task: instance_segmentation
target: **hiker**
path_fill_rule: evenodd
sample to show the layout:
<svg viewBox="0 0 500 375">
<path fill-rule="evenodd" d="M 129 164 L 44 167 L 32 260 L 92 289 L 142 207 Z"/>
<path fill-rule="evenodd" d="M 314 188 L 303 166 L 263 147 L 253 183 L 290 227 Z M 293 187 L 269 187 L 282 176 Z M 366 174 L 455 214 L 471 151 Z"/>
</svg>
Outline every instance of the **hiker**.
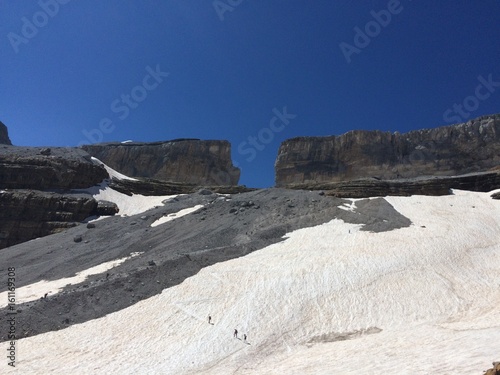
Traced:
<svg viewBox="0 0 500 375">
<path fill-rule="evenodd" d="M 45 293 L 43 298 L 46 299 L 47 299 L 48 293 Z"/>
<path fill-rule="evenodd" d="M 247 340 L 247 336 L 245 333 L 243 336 L 243 341 L 246 342 Z"/>
<path fill-rule="evenodd" d="M 211 324 L 211 319 L 212 319 L 210 315 L 208 317 L 208 323 Z"/>
<path fill-rule="evenodd" d="M 238 332 L 236 328 L 234 331 L 234 333 L 233 337 L 236 338 L 237 338 Z"/>
</svg>

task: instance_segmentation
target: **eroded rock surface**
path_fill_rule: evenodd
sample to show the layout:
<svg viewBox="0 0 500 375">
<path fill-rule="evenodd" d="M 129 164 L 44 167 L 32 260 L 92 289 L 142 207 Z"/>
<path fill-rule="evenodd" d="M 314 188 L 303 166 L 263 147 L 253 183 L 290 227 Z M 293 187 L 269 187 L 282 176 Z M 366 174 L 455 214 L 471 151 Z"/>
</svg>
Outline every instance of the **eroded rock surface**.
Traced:
<svg viewBox="0 0 500 375">
<path fill-rule="evenodd" d="M 427 176 L 450 176 L 476 172 L 483 172 L 500 165 L 500 115 L 492 115 L 478 118 L 467 123 L 409 132 L 405 134 L 376 131 L 351 131 L 341 136 L 319 137 L 300 137 L 287 140 L 281 144 L 275 165 L 276 175 L 276 186 L 281 187 L 301 183 L 342 182 L 370 178 L 389 180 Z"/>
<path fill-rule="evenodd" d="M 49 192 L 17 189 L 17 190 L 0 191 L 0 249 L 24 242 L 39 237 L 60 232 L 65 229 L 73 227 L 86 218 L 97 213 L 97 202 L 92 196 L 75 194 L 71 195 L 65 195 Z"/>
<path fill-rule="evenodd" d="M 133 142 L 127 143 L 111 143 L 81 146 L 87 152 L 112 168 L 128 176 L 135 177 L 142 177 L 165 181 L 201 185 L 237 185 L 240 175 L 240 170 L 233 166 L 231 159 L 231 145 L 228 141 L 210 140 L 182 139 L 164 142 L 144 143 Z"/>
<path fill-rule="evenodd" d="M 48 153 L 47 148 L 35 147 L 23 147 L 2 145 L 0 149 L 0 189 L 8 189 L 65 190 L 92 187 L 110 176 L 103 167 L 92 163 L 90 156 L 85 151 L 75 148 L 52 147 Z"/>
</svg>

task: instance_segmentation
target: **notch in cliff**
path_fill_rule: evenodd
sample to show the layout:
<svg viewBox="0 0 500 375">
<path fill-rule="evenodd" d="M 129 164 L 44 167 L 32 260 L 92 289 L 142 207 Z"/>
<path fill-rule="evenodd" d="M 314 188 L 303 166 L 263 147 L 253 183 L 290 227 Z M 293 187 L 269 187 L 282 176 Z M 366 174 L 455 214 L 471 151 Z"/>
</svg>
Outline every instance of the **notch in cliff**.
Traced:
<svg viewBox="0 0 500 375">
<path fill-rule="evenodd" d="M 312 184 L 328 182 L 342 182 L 369 178 L 374 179 L 387 180 L 428 176 L 449 176 L 487 171 L 500 165 L 500 114 L 478 117 L 466 123 L 414 131 L 406 133 L 356 130 L 339 136 L 317 137 L 301 137 L 285 140 L 280 146 L 275 166 L 276 176 L 276 186 L 281 187 L 307 183 Z"/>
<path fill-rule="evenodd" d="M 9 138 L 8 134 L 8 130 L 6 126 L 0 120 L 0 144 L 3 144 L 12 145 L 11 141 Z"/>
<path fill-rule="evenodd" d="M 227 140 L 178 139 L 170 141 L 146 143 L 135 142 L 119 143 L 107 143 L 81 146 L 84 150 L 112 168 L 128 176 L 150 178 L 163 181 L 216 186 L 238 185 L 240 170 L 232 164 L 231 155 L 231 145 Z"/>
</svg>

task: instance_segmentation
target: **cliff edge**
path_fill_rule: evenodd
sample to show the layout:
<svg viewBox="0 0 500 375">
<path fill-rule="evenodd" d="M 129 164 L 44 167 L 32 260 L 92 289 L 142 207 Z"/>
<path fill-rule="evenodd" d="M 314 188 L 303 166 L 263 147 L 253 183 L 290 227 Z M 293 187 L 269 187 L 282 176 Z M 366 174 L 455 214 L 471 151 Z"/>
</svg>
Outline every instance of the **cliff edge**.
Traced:
<svg viewBox="0 0 500 375">
<path fill-rule="evenodd" d="M 431 129 L 412 131 L 407 133 L 355 130 L 339 136 L 317 137 L 300 137 L 287 140 L 281 144 L 275 166 L 277 187 L 284 187 L 296 184 L 310 184 L 330 182 L 342 182 L 370 178 L 384 180 L 389 180 L 430 176 L 450 176 L 487 171 L 500 165 L 500 114 L 480 117 L 465 123 Z"/>
<path fill-rule="evenodd" d="M 149 143 L 130 142 L 126 143 L 110 143 L 81 146 L 84 150 L 112 168 L 126 175 L 133 177 L 142 177 L 165 181 L 203 185 L 237 185 L 240 177 L 240 170 L 233 165 L 231 159 L 231 146 L 228 141 L 188 139 L 182 139 L 170 141 Z"/>
</svg>

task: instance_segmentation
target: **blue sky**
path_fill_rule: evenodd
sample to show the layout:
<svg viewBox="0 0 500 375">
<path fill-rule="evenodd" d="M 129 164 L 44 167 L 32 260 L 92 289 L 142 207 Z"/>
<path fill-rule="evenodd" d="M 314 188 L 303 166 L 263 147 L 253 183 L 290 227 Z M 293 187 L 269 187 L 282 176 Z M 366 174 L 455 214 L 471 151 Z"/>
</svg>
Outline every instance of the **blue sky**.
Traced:
<svg viewBox="0 0 500 375">
<path fill-rule="evenodd" d="M 233 161 L 243 170 L 240 183 L 257 187 L 274 185 L 274 164 L 280 141 L 297 136 L 339 135 L 354 129 L 374 129 L 403 132 L 461 122 L 483 115 L 500 112 L 500 0 L 389 1 L 307 0 L 144 0 L 140 1 L 108 0 L 0 0 L 0 120 L 8 126 L 11 139 L 15 145 L 72 146 L 100 141 L 155 141 L 179 138 L 224 139 L 231 141 Z"/>
</svg>

